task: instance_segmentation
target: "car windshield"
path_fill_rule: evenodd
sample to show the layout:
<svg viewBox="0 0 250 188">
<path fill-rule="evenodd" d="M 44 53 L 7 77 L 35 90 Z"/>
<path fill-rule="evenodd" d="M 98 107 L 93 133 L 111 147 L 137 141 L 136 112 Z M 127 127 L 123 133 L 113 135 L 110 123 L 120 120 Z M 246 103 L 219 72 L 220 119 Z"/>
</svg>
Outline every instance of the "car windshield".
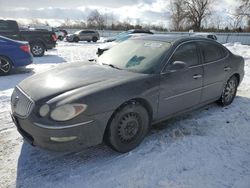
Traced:
<svg viewBox="0 0 250 188">
<path fill-rule="evenodd" d="M 121 42 L 126 40 L 130 38 L 132 36 L 127 34 L 125 35 L 123 35 L 119 37 L 114 41 L 118 42 Z"/>
<path fill-rule="evenodd" d="M 105 65 L 109 65 L 114 67 L 120 69 L 136 72 L 141 73 L 153 73 L 159 68 L 161 59 L 165 53 L 170 47 L 171 43 L 167 42 L 146 40 L 127 40 L 115 46 L 106 52 L 98 58 L 98 62 Z"/>
</svg>

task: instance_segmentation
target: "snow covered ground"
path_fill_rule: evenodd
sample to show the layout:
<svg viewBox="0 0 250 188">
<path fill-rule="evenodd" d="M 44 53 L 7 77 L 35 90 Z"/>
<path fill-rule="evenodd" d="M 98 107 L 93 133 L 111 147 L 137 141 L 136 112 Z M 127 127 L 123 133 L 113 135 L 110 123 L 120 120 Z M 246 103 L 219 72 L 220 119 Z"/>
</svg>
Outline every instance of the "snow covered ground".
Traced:
<svg viewBox="0 0 250 188">
<path fill-rule="evenodd" d="M 46 56 L 34 59 L 34 64 L 29 66 L 25 69 L 16 70 L 14 75 L 0 77 L 0 187 L 72 187 L 111 188 L 115 187 L 134 188 L 167 188 L 171 187 L 176 188 L 250 188 L 250 47 L 239 44 L 227 44 L 225 45 L 235 53 L 244 56 L 246 63 L 246 75 L 239 89 L 237 97 L 231 106 L 222 108 L 213 103 L 201 109 L 191 112 L 158 125 L 152 130 L 145 140 L 138 148 L 127 154 L 119 154 L 113 151 L 106 146 L 102 145 L 86 149 L 80 152 L 66 153 L 60 153 L 50 152 L 32 147 L 25 142 L 18 133 L 9 115 L 10 107 L 10 96 L 16 84 L 26 78 L 35 73 L 47 70 L 62 63 L 69 63 L 73 61 L 85 60 L 94 57 L 99 44 L 85 43 L 74 44 L 61 42 L 56 49 L 47 52 Z"/>
</svg>

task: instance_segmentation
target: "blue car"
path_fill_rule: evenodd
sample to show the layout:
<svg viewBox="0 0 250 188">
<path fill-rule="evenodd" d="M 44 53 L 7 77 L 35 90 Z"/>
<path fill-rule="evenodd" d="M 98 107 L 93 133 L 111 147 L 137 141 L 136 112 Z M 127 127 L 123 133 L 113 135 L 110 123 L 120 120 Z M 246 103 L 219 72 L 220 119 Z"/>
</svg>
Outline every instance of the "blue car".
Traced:
<svg viewBox="0 0 250 188">
<path fill-rule="evenodd" d="M 17 41 L 4 37 L 0 36 L 0 75 L 5 75 L 9 73 L 10 73 L 11 69 L 15 67 L 20 67 L 28 65 L 32 63 L 33 61 L 33 57 L 30 51 L 30 47 L 28 43 L 28 42 Z"/>
</svg>

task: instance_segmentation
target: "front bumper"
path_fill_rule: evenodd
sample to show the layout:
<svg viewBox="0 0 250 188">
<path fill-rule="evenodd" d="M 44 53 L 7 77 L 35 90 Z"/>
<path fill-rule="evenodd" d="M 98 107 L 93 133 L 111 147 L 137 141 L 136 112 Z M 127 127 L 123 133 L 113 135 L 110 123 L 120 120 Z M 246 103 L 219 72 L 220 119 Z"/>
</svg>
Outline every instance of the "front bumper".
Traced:
<svg viewBox="0 0 250 188">
<path fill-rule="evenodd" d="M 91 121 L 84 122 L 70 126 L 62 127 L 58 126 L 52 127 L 32 122 L 27 119 L 22 119 L 12 114 L 12 118 L 19 132 L 24 138 L 29 143 L 34 146 L 38 146 L 45 149 L 56 151 L 73 151 L 92 146 L 102 143 L 105 130 L 108 120 L 111 115 L 111 112 L 102 114 L 95 115 Z M 58 142 L 53 138 L 67 138 L 70 137 L 77 137 L 70 141 L 62 141 Z"/>
</svg>

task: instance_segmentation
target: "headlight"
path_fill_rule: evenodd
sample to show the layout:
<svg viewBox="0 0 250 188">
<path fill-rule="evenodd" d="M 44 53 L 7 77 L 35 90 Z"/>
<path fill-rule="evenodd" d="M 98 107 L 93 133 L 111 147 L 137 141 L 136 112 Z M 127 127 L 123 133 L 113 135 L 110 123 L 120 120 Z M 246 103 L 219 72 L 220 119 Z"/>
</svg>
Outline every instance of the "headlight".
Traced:
<svg viewBox="0 0 250 188">
<path fill-rule="evenodd" d="M 49 105 L 47 104 L 46 104 L 42 106 L 41 107 L 39 111 L 40 116 L 43 117 L 44 117 L 49 113 L 50 109 Z"/>
<path fill-rule="evenodd" d="M 67 104 L 58 107 L 53 110 L 50 115 L 53 120 L 58 121 L 66 121 L 72 119 L 77 116 L 81 113 L 85 111 L 87 109 L 87 105 L 85 104 Z"/>
</svg>

